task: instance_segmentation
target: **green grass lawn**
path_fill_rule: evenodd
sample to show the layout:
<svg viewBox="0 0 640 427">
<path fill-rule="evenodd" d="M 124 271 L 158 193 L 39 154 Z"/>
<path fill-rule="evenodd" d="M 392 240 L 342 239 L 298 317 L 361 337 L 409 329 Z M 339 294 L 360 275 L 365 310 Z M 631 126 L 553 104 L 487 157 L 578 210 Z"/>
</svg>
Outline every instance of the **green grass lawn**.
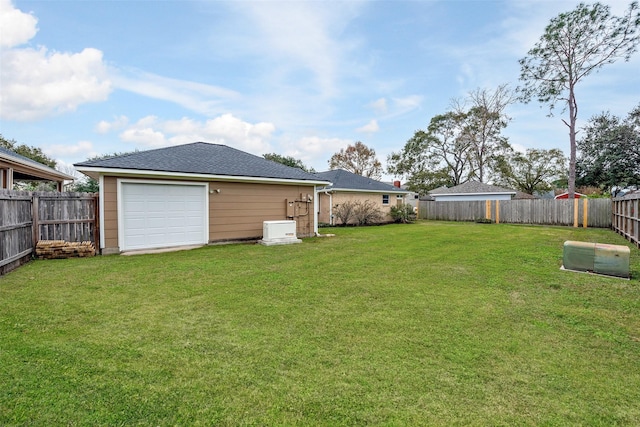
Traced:
<svg viewBox="0 0 640 427">
<path fill-rule="evenodd" d="M 640 425 L 640 251 L 632 246 L 632 281 L 561 271 L 563 241 L 576 240 L 627 245 L 625 240 L 608 230 L 433 222 L 420 222 L 409 225 L 327 229 L 336 237 L 306 239 L 303 244 L 267 247 L 256 245 L 211 246 L 190 251 L 136 256 L 107 256 L 88 259 L 34 261 L 0 279 L 0 425 L 519 425 Z"/>
</svg>

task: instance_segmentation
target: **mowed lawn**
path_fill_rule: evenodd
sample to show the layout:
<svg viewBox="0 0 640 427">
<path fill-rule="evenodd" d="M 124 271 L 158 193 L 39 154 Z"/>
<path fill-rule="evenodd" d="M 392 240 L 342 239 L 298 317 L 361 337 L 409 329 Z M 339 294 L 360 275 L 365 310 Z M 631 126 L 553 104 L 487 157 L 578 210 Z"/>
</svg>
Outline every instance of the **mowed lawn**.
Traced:
<svg viewBox="0 0 640 427">
<path fill-rule="evenodd" d="M 640 425 L 640 251 L 632 246 L 632 281 L 561 271 L 563 241 L 576 240 L 627 245 L 626 241 L 610 230 L 436 222 L 419 222 L 411 225 L 326 229 L 336 237 L 306 239 L 303 244 L 284 246 L 234 245 L 206 247 L 190 251 L 133 256 L 108 256 L 85 259 L 34 261 L 0 279 L 0 425 L 572 425 Z"/>
</svg>

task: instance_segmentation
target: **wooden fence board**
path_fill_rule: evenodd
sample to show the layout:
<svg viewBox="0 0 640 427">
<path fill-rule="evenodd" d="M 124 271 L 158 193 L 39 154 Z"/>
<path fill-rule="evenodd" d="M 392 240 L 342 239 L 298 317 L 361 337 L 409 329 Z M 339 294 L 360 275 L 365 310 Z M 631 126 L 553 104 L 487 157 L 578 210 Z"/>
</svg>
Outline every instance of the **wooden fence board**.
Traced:
<svg viewBox="0 0 640 427">
<path fill-rule="evenodd" d="M 31 256 L 38 240 L 64 240 L 68 242 L 77 242 L 92 241 L 96 247 L 99 237 L 97 203 L 97 195 L 81 193 L 26 192 L 22 191 L 0 190 L 0 275 L 19 265 Z"/>
<path fill-rule="evenodd" d="M 640 248 L 640 194 L 636 194 L 634 195 L 630 195 L 623 198 L 616 198 L 613 202 L 613 229 L 620 234 Z"/>
<path fill-rule="evenodd" d="M 490 212 L 490 219 L 497 220 L 501 223 L 552 225 L 572 226 L 576 224 L 580 226 L 610 228 L 612 224 L 612 201 L 608 199 L 580 199 L 576 202 L 572 200 L 534 199 L 532 200 L 490 201 L 487 207 L 487 201 L 448 201 L 444 202 L 424 201 L 419 202 L 419 218 L 433 220 L 468 221 L 473 221 L 487 218 L 487 212 Z M 574 216 L 577 208 L 577 217 Z M 585 203 L 587 207 L 585 213 Z"/>
</svg>

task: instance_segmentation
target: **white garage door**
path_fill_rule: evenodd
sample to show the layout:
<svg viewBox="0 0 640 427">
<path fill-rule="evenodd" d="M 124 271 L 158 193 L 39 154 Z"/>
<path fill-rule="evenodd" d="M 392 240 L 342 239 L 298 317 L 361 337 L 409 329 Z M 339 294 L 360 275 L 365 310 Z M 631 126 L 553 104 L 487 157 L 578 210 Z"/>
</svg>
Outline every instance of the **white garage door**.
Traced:
<svg viewBox="0 0 640 427">
<path fill-rule="evenodd" d="M 185 245 L 202 244 L 207 242 L 206 185 L 184 185 L 122 182 L 121 186 L 120 225 L 119 230 L 121 238 L 120 250 L 127 250 L 156 248 Z"/>
</svg>

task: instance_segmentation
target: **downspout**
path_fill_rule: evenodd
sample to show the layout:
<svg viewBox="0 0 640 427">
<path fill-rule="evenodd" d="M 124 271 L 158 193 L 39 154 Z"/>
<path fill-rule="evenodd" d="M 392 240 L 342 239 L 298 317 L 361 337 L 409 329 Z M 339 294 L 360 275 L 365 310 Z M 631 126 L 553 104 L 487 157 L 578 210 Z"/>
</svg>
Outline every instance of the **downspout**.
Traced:
<svg viewBox="0 0 640 427">
<path fill-rule="evenodd" d="M 334 221 L 332 211 L 333 206 L 332 199 L 332 192 L 331 194 L 332 189 L 326 187 L 317 191 L 319 193 L 321 192 L 329 196 L 329 207 L 330 221 L 330 225 L 334 225 Z"/>
</svg>

